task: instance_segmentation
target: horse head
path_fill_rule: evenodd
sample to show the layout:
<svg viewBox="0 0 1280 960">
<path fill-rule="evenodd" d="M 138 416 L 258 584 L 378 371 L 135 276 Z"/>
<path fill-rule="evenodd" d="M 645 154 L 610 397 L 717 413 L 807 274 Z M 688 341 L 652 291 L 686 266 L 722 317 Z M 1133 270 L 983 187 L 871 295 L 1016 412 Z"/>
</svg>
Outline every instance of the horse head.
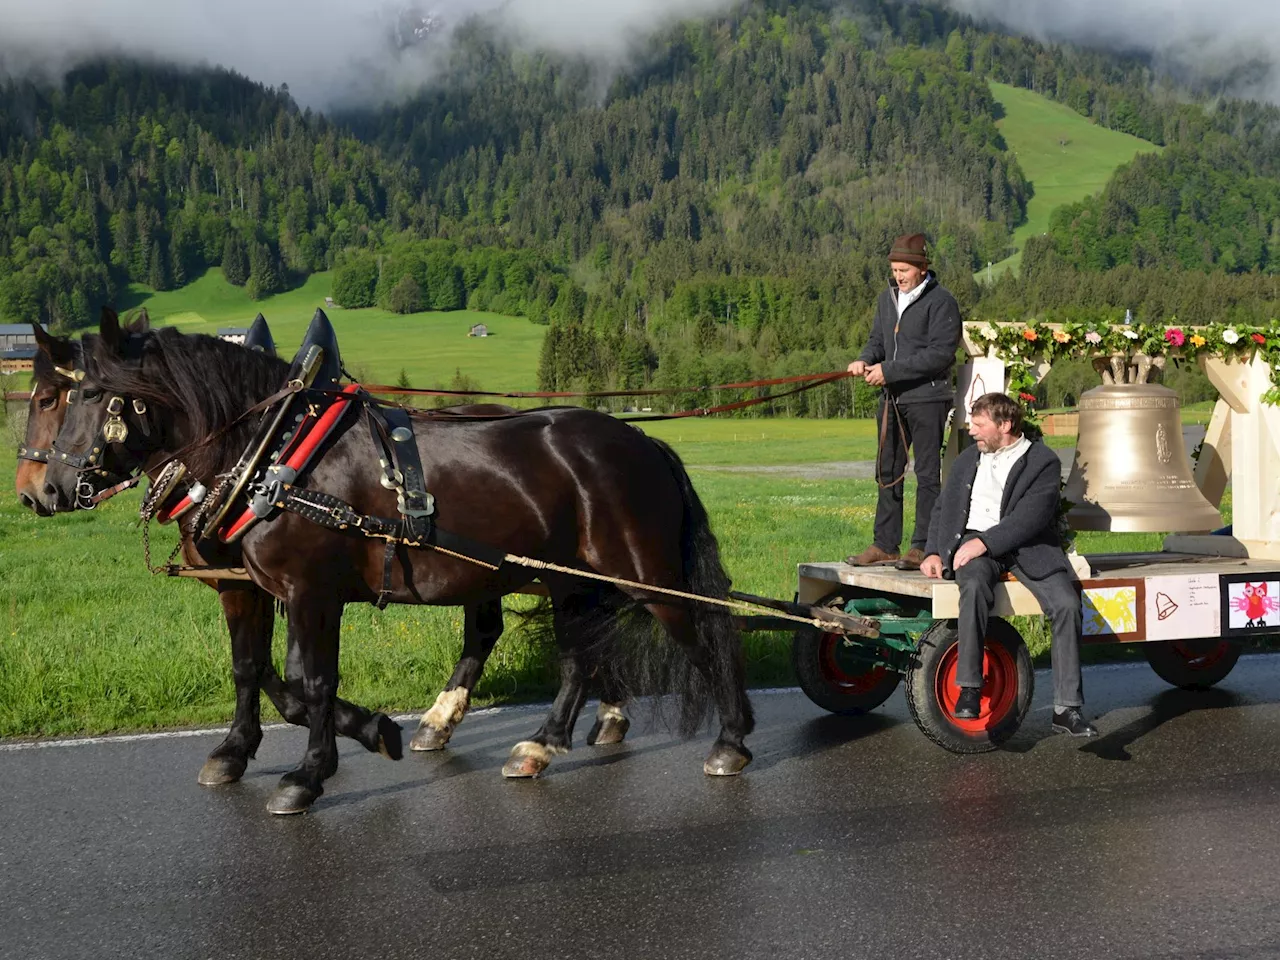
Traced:
<svg viewBox="0 0 1280 960">
<path fill-rule="evenodd" d="M 43 517 L 51 512 L 39 499 L 45 480 L 46 466 L 50 452 L 64 420 L 68 396 L 75 387 L 75 382 L 57 370 L 73 370 L 79 364 L 80 344 L 70 339 L 49 335 L 39 324 L 33 324 L 38 350 L 34 363 L 33 382 L 23 443 L 18 450 L 18 466 L 15 483 L 16 492 L 20 502 Z"/>
<path fill-rule="evenodd" d="M 41 515 L 91 505 L 90 498 L 99 490 L 140 470 L 148 454 L 144 440 L 152 433 L 145 403 L 117 393 L 107 397 L 110 387 L 89 372 L 101 366 L 91 358 L 106 350 L 122 356 L 127 344 L 145 337 L 150 328 L 145 310 L 129 324 L 122 326 L 115 311 L 104 307 L 98 336 L 86 335 L 79 344 L 37 332 L 36 384 L 28 424 L 26 448 L 39 454 L 43 475 L 35 484 L 32 470 L 18 475 L 24 500 Z"/>
</svg>

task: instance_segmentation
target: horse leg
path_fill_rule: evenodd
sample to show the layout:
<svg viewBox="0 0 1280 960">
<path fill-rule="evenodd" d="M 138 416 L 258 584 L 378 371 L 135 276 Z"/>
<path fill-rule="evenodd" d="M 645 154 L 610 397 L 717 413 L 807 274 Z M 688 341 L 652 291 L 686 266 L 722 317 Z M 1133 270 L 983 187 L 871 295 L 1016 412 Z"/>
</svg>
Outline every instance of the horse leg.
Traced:
<svg viewBox="0 0 1280 960">
<path fill-rule="evenodd" d="M 547 583 L 552 595 L 555 634 L 561 650 L 561 686 L 544 723 L 530 739 L 516 743 L 502 771 L 504 778 L 531 778 L 539 776 L 555 755 L 568 752 L 571 748 L 572 731 L 586 698 L 587 673 L 583 658 L 566 645 L 571 642 L 572 621 L 576 612 L 575 606 L 583 600 L 571 594 L 561 594 L 552 583 Z"/>
<path fill-rule="evenodd" d="M 713 656 L 709 645 L 700 637 L 694 614 L 685 608 L 653 603 L 645 606 L 661 622 L 705 679 L 711 689 L 720 717 L 721 729 L 704 765 L 704 773 L 713 776 L 726 776 L 739 774 L 753 758 L 744 741 L 754 726 L 753 713 L 746 693 L 745 668 L 740 645 L 722 641 L 716 646 L 732 654 L 721 657 Z M 727 614 L 716 613 L 702 614 L 705 630 L 733 630 Z"/>
<path fill-rule="evenodd" d="M 625 696 L 618 690 L 611 679 L 607 678 L 601 681 L 600 700 L 595 721 L 589 731 L 586 740 L 589 745 L 604 745 L 622 743 L 629 729 L 630 721 L 623 711 Z"/>
<path fill-rule="evenodd" d="M 479 603 L 464 604 L 464 641 L 462 653 L 444 690 L 438 696 L 433 706 L 424 715 L 410 743 L 410 749 L 416 751 L 431 751 L 443 749 L 468 710 L 470 693 L 478 682 L 486 662 L 503 631 L 504 626 L 500 598 Z"/>
<path fill-rule="evenodd" d="M 573 655 L 563 658 L 561 665 L 561 686 L 544 723 L 530 739 L 517 743 L 512 749 L 511 755 L 502 770 L 503 776 L 509 778 L 536 778 L 545 770 L 555 755 L 568 752 L 571 748 L 571 733 L 586 698 L 586 676 L 581 660 Z"/>
<path fill-rule="evenodd" d="M 306 707 L 309 732 L 308 745 L 302 761 L 295 769 L 285 774 L 267 804 L 268 812 L 281 815 L 305 812 L 323 792 L 323 781 L 334 774 L 338 765 L 334 711 L 338 676 L 340 630 L 343 602 L 334 592 L 319 587 L 305 593 L 297 592 L 288 603 L 289 643 L 299 662 L 301 699 Z"/>
<path fill-rule="evenodd" d="M 271 596 L 249 584 L 220 581 L 218 591 L 231 638 L 232 666 L 236 692 L 235 714 L 227 736 L 211 753 L 199 772 L 198 783 L 209 786 L 235 782 L 241 778 L 262 739 L 259 693 L 266 670 L 270 670 L 270 641 L 274 615 Z"/>
<path fill-rule="evenodd" d="M 402 727 L 383 712 L 375 712 L 335 696 L 334 705 L 335 733 L 355 740 L 371 752 L 377 752 L 392 760 L 399 760 L 403 757 Z M 308 726 L 308 710 L 302 698 L 302 663 L 292 632 L 289 632 L 286 656 L 286 678 L 282 680 L 271 664 L 263 675 L 263 689 L 286 721 L 295 725 Z"/>
</svg>

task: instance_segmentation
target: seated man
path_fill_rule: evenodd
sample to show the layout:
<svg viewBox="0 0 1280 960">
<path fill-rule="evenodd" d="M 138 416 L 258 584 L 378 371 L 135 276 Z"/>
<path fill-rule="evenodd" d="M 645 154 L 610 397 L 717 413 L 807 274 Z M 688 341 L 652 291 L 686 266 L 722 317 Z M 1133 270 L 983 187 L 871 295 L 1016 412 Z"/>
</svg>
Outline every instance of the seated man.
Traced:
<svg viewBox="0 0 1280 960">
<path fill-rule="evenodd" d="M 1034 595 L 1052 626 L 1051 656 L 1054 682 L 1053 731 L 1087 738 L 1099 732 L 1081 713 L 1083 702 L 1079 649 L 1082 625 L 1080 597 L 1056 528 L 1061 466 L 1058 456 L 1041 442 L 1028 440 L 1022 433 L 1022 410 L 1016 401 L 1002 393 L 986 393 L 972 404 L 969 433 L 976 443 L 958 456 L 931 518 L 926 556 L 919 569 L 928 577 L 955 579 L 959 588 L 959 645 L 956 682 L 961 689 L 954 716 L 973 720 L 980 715 L 984 637 L 994 601 L 994 586 L 1008 570 Z"/>
</svg>

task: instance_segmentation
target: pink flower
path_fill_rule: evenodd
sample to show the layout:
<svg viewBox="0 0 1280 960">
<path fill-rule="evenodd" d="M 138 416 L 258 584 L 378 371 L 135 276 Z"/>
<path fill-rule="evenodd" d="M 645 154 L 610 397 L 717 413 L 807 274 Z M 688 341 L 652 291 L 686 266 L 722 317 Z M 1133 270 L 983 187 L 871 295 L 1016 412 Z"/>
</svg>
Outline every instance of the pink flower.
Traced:
<svg viewBox="0 0 1280 960">
<path fill-rule="evenodd" d="M 1101 343 L 1102 337 L 1098 332 L 1091 330 L 1085 334 L 1085 341 L 1091 344 L 1097 344 Z"/>
<path fill-rule="evenodd" d="M 1164 337 L 1166 341 L 1175 346 L 1180 347 L 1184 345 L 1186 338 L 1184 332 L 1178 328 L 1170 328 L 1165 331 Z"/>
</svg>

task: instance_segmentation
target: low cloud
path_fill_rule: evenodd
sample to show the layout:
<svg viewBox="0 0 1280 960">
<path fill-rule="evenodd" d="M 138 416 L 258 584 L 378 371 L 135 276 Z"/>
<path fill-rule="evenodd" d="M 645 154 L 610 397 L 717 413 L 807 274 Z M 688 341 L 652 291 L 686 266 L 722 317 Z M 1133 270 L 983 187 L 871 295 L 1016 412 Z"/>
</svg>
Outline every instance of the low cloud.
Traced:
<svg viewBox="0 0 1280 960">
<path fill-rule="evenodd" d="M 483 16 L 516 43 L 590 58 L 609 70 L 621 66 L 640 43 L 677 21 L 714 15 L 733 7 L 735 0 L 415 0 L 403 3 L 374 0 L 204 0 L 195 3 L 166 0 L 0 0 L 0 72 L 55 77 L 89 58 L 118 55 L 194 66 L 222 66 L 274 87 L 287 83 L 293 96 L 304 105 L 321 108 L 369 103 L 400 95 L 428 80 L 446 54 L 449 33 L 472 16 Z"/>
<path fill-rule="evenodd" d="M 1280 7 L 1258 4 L 1234 10 L 1216 0 L 986 0 L 944 0 L 951 8 L 1045 41 L 1069 43 L 1149 56 L 1157 68 L 1184 79 L 1196 80 L 1228 95 L 1280 103 L 1280 71 L 1277 67 L 1276 37 L 1280 34 Z"/>
</svg>

